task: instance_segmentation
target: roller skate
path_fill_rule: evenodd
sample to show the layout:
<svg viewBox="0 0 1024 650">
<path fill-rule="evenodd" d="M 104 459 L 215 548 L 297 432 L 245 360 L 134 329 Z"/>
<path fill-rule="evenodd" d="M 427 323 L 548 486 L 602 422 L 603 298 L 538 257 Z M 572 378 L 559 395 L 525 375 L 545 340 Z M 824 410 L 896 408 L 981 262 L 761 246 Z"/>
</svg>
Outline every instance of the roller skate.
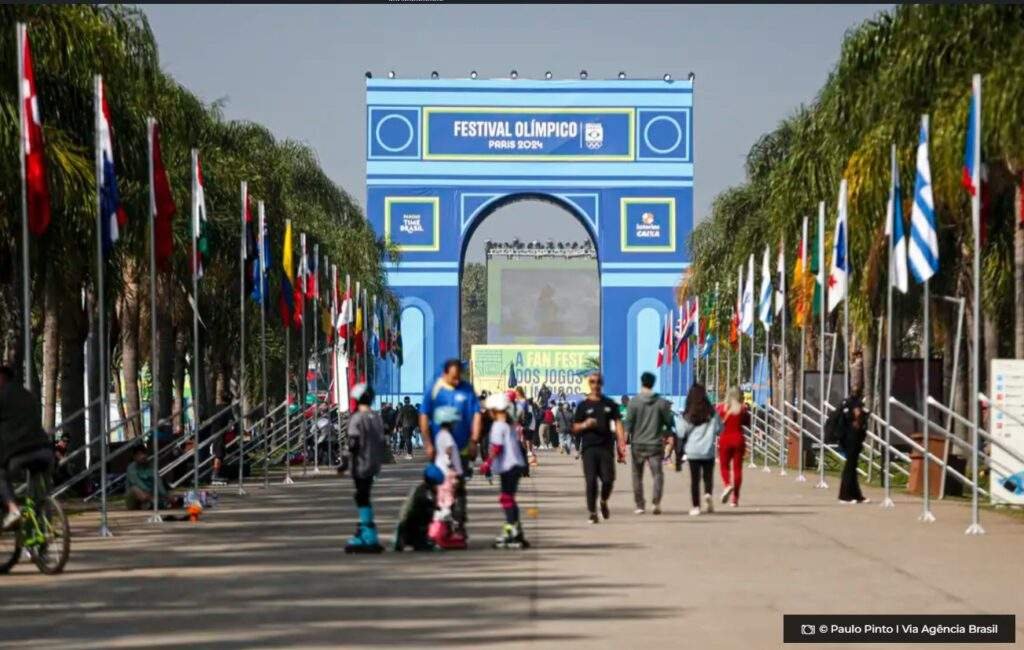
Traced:
<svg viewBox="0 0 1024 650">
<path fill-rule="evenodd" d="M 453 530 L 451 523 L 443 520 L 437 519 L 431 523 L 428 533 L 428 536 L 436 547 L 443 550 L 465 550 L 468 546 L 466 537 L 463 533 Z"/>
<path fill-rule="evenodd" d="M 347 541 L 345 548 L 345 553 L 379 553 L 383 552 L 384 548 L 379 542 L 377 530 L 373 518 L 373 511 L 372 507 L 359 507 L 359 522 L 356 533 Z"/>
<path fill-rule="evenodd" d="M 502 534 L 495 539 L 494 548 L 505 549 L 522 549 L 529 548 L 530 544 L 525 538 L 522 531 L 521 524 L 517 522 L 514 524 L 504 524 Z"/>
</svg>

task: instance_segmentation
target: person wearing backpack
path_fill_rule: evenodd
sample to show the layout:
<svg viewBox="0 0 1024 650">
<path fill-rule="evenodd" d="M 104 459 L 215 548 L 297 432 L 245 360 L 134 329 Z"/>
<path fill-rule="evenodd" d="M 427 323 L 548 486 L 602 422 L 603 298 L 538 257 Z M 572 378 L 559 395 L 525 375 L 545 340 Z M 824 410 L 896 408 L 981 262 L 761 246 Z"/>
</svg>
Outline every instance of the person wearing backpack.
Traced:
<svg viewBox="0 0 1024 650">
<path fill-rule="evenodd" d="M 860 397 L 855 395 L 845 399 L 838 409 L 831 414 L 826 426 L 826 433 L 835 436 L 846 457 L 841 479 L 838 501 L 847 504 L 857 504 L 868 503 L 869 499 L 864 496 L 859 485 L 858 468 L 859 458 L 867 433 L 867 412 Z M 828 424 L 832 425 L 830 432 Z"/>
<path fill-rule="evenodd" d="M 703 499 L 708 513 L 713 512 L 713 477 L 716 440 L 722 429 L 722 421 L 707 397 L 705 386 L 695 382 L 687 394 L 685 408 L 682 415 L 680 427 L 677 431 L 679 443 L 690 469 L 691 499 L 692 507 L 688 515 L 696 516 L 701 514 L 701 498 L 700 483 L 703 479 L 704 489 Z"/>
</svg>

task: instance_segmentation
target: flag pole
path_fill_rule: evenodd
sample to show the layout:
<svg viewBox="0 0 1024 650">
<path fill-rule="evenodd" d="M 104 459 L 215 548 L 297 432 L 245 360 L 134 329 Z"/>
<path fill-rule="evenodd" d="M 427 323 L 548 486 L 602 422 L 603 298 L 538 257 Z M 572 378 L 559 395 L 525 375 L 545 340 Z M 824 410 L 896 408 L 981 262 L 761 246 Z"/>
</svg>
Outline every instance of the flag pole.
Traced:
<svg viewBox="0 0 1024 650">
<path fill-rule="evenodd" d="M 151 359 L 158 359 L 156 316 L 156 295 L 155 230 L 156 208 L 153 159 L 153 139 L 156 122 L 154 118 L 148 117 L 147 124 L 149 182 L 149 255 Z M 150 409 L 153 457 L 153 475 L 158 481 L 159 473 L 159 414 L 157 394 L 158 390 L 158 380 L 154 362 L 150 365 L 154 370 Z M 102 327 L 104 309 L 101 298 L 98 318 L 100 334 L 100 360 L 102 427 L 106 430 L 106 420 L 109 416 L 109 409 L 105 406 L 109 393 L 106 374 L 109 368 L 104 359 L 106 344 Z M 159 507 L 158 499 L 153 499 L 153 511 L 148 523 L 162 523 Z M 99 296 L 103 295 L 103 275 L 99 272 Z"/>
<path fill-rule="evenodd" d="M 193 308 L 193 374 L 192 397 L 195 432 L 193 459 L 193 488 L 195 492 L 195 498 L 199 499 L 199 456 L 198 449 L 200 441 L 200 420 L 198 408 L 200 389 L 202 382 L 200 378 L 199 337 L 198 312 L 199 308 L 198 297 L 198 263 L 197 236 L 199 232 L 199 213 L 196 198 L 198 179 L 198 149 L 191 149 L 192 198 L 192 286 Z"/>
<path fill-rule="evenodd" d="M 980 337 L 979 331 L 980 311 L 980 263 L 981 159 L 981 74 L 974 74 L 972 78 L 972 87 L 975 102 L 973 151 L 974 165 L 972 172 L 972 185 L 975 189 L 971 201 L 973 240 L 973 290 L 974 298 L 972 306 L 973 315 L 972 334 L 974 355 L 971 371 L 971 379 L 970 410 L 972 438 L 971 467 L 974 484 L 972 492 L 972 522 L 965 532 L 969 535 L 980 535 L 986 533 L 979 520 L 979 411 L 978 407 L 979 393 Z"/>
<path fill-rule="evenodd" d="M 313 474 L 319 474 L 319 455 L 318 430 L 319 406 L 318 393 L 320 361 L 319 350 L 319 330 L 322 322 L 319 312 L 320 267 L 319 244 L 314 242 L 313 255 L 317 265 L 313 280 L 315 289 L 313 300 L 313 336 L 312 355 L 314 370 L 314 407 L 312 420 L 313 430 L 314 464 Z"/>
<path fill-rule="evenodd" d="M 891 418 L 892 358 L 893 349 L 892 338 L 893 303 L 892 299 L 893 275 L 895 271 L 894 256 L 894 241 L 895 231 L 894 224 L 889 225 L 889 265 L 887 277 L 886 302 L 886 334 L 885 397 L 884 408 L 885 420 L 883 468 L 882 474 L 884 495 L 881 508 L 894 508 L 895 504 L 891 497 L 891 449 L 890 436 Z M 891 214 L 890 219 L 895 219 L 898 212 L 895 202 L 900 199 L 895 195 L 895 182 L 897 170 L 896 145 L 891 143 L 891 200 L 894 204 L 891 208 Z"/>
<path fill-rule="evenodd" d="M 247 244 L 246 220 L 247 206 L 247 181 L 241 181 L 241 209 L 240 252 L 240 300 L 239 304 L 240 314 L 240 355 L 238 393 L 240 413 L 238 435 L 239 457 L 238 480 L 238 496 L 245 496 L 243 469 L 244 464 L 245 411 L 246 402 L 245 397 L 246 362 L 245 349 L 246 338 L 245 289 L 245 280 Z"/>
<path fill-rule="evenodd" d="M 852 267 L 849 256 L 849 239 L 850 235 L 848 201 L 848 188 L 847 181 L 844 177 L 840 184 L 840 202 L 844 210 L 843 231 L 843 258 L 845 266 L 844 272 L 846 276 L 843 299 L 843 329 L 844 351 L 844 398 L 850 395 L 851 372 L 850 363 L 849 299 L 852 276 Z"/>
<path fill-rule="evenodd" d="M 23 81 L 25 77 L 24 62 L 24 51 L 27 28 L 24 23 L 18 23 L 16 27 L 18 80 L 19 140 L 20 153 L 19 157 L 21 189 L 22 297 L 23 353 L 23 384 L 26 390 L 31 391 L 32 347 L 30 321 L 31 298 L 30 285 L 30 261 L 27 199 L 27 187 L 25 161 L 25 130 L 28 117 L 25 113 L 25 97 Z M 101 418 L 104 424 L 102 435 L 106 435 L 105 418 Z M 101 473 L 105 474 L 105 457 Z M 101 452 L 105 452 L 105 445 L 101 444 Z M 105 402 L 101 400 L 101 406 Z"/>
<path fill-rule="evenodd" d="M 741 263 L 739 267 L 739 275 L 737 311 L 738 320 L 737 330 L 737 388 L 742 392 L 742 333 L 741 329 L 742 320 L 744 284 L 743 279 L 743 264 Z"/>
<path fill-rule="evenodd" d="M 788 368 L 787 345 L 787 301 L 785 263 L 785 236 L 783 235 L 780 245 L 780 293 L 782 300 L 780 330 L 781 356 L 781 369 L 780 398 L 779 402 L 781 415 L 780 422 L 779 476 L 787 475 L 786 467 L 788 458 L 789 439 L 786 433 L 789 429 L 786 423 L 787 372 Z"/>
<path fill-rule="evenodd" d="M 300 436 L 300 446 L 303 462 L 302 475 L 307 476 L 308 457 L 307 450 L 309 432 L 305 416 L 305 407 L 308 394 L 308 370 L 309 362 L 306 344 L 306 326 L 307 320 L 305 316 L 309 278 L 309 266 L 306 242 L 306 235 L 303 231 L 300 235 L 301 256 L 300 261 L 301 267 L 300 290 L 301 312 L 300 323 L 300 372 L 297 378 L 297 383 L 300 390 L 297 395 Z"/>
<path fill-rule="evenodd" d="M 749 289 L 751 296 L 750 309 L 751 313 L 750 332 L 751 339 L 750 348 L 750 359 L 751 359 L 749 380 L 751 391 L 751 434 L 750 457 L 748 463 L 748 468 L 756 468 L 755 455 L 756 444 L 755 439 L 756 434 L 755 417 L 757 405 L 754 399 L 755 380 L 756 320 L 754 312 L 754 289 L 755 285 L 754 264 L 754 255 L 751 254 L 749 260 Z M 744 296 L 744 309 L 746 309 L 746 301 Z"/>
<path fill-rule="evenodd" d="M 286 470 L 283 484 L 289 485 L 294 483 L 291 472 L 291 438 L 290 433 L 291 419 L 290 396 L 290 352 L 291 331 L 294 320 L 294 313 L 290 313 L 289 322 L 285 322 L 286 346 L 285 375 L 285 401 L 284 405 L 286 422 L 285 431 L 286 440 L 285 445 L 286 450 L 285 459 L 285 466 Z M 290 231 L 291 219 L 286 219 L 286 233 Z M 285 274 L 291 272 L 290 268 L 285 267 Z M 282 253 L 282 263 L 286 254 Z M 287 241 L 290 245 L 290 236 Z M 294 298 L 294 287 L 292 287 L 293 294 Z M 291 253 L 290 249 L 287 253 Z"/>
<path fill-rule="evenodd" d="M 97 332 L 99 344 L 101 433 L 100 453 L 101 457 L 100 498 L 100 513 L 101 517 L 99 533 L 100 537 L 112 537 L 108 524 L 107 481 L 107 425 L 108 409 L 105 408 L 108 397 L 106 378 L 107 374 L 106 353 L 106 336 L 104 320 L 105 315 L 103 230 L 102 225 L 102 182 L 103 172 L 100 136 L 102 113 L 102 79 L 100 75 L 95 75 L 94 81 L 95 127 L 95 167 L 97 184 L 96 199 L 97 272 L 96 281 L 97 303 Z M 151 420 L 153 417 L 155 400 L 151 397 Z M 157 519 L 158 500 L 154 499 L 154 512 Z M 27 370 L 30 366 L 26 365 L 26 379 L 30 378 Z M 153 438 L 155 444 L 156 437 L 154 429 Z M 19 46 L 19 57 L 23 50 Z M 26 252 L 28 251 L 26 239 Z"/>
<path fill-rule="evenodd" d="M 828 397 L 825 393 L 825 302 L 826 296 L 824 278 L 825 271 L 824 256 L 825 202 L 819 201 L 819 207 L 817 241 L 818 245 L 818 274 L 814 281 L 820 284 L 819 303 L 819 324 L 820 328 L 819 347 L 819 457 L 819 480 L 815 487 L 821 489 L 827 489 L 828 485 L 825 479 L 825 437 L 824 432 Z"/>
<path fill-rule="evenodd" d="M 264 488 L 269 488 L 269 460 L 271 448 L 267 419 L 270 410 L 268 402 L 266 348 L 266 307 L 267 301 L 265 275 L 267 262 L 265 252 L 265 202 L 261 200 L 258 204 L 259 231 L 258 248 L 260 295 L 261 360 L 261 388 L 263 407 L 262 425 L 264 441 Z"/>
<path fill-rule="evenodd" d="M 716 336 L 715 347 L 715 363 L 714 386 L 715 402 L 719 401 L 720 389 L 719 383 L 720 361 L 720 344 L 721 340 L 718 313 L 715 313 L 715 332 Z M 715 282 L 715 297 L 714 308 L 717 312 L 719 303 L 719 283 Z"/>
</svg>

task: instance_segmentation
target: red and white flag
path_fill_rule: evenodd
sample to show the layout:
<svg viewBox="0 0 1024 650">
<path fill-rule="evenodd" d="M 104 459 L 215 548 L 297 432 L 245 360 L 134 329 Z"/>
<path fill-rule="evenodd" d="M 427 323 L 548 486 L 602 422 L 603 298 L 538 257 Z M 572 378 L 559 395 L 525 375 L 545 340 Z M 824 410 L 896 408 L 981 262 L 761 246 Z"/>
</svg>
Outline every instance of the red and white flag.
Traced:
<svg viewBox="0 0 1024 650">
<path fill-rule="evenodd" d="M 31 50 L 26 26 L 20 23 L 17 27 L 18 45 L 20 49 L 19 66 L 20 129 L 22 146 L 25 199 L 29 231 L 35 236 L 42 236 L 47 229 L 51 219 L 51 206 L 46 176 L 42 126 L 32 62 Z"/>
</svg>

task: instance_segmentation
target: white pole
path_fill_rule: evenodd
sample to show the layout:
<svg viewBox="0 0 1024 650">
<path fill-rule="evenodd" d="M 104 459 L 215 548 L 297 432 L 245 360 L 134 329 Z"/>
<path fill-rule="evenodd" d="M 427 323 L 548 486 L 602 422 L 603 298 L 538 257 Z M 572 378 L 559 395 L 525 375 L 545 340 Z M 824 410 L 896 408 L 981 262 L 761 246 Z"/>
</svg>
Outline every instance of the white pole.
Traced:
<svg viewBox="0 0 1024 650">
<path fill-rule="evenodd" d="M 245 293 L 245 281 L 247 245 L 246 218 L 248 202 L 247 181 L 241 181 L 241 201 L 240 218 L 241 223 L 240 238 L 240 283 L 239 287 L 240 293 L 239 309 L 240 313 L 240 356 L 238 394 L 240 414 L 238 432 L 238 447 L 239 451 L 238 464 L 238 495 L 245 495 L 243 470 L 245 457 L 245 411 L 246 403 L 245 396 L 246 363 L 245 346 L 246 342 Z"/>
<path fill-rule="evenodd" d="M 258 248 L 260 295 L 261 361 L 261 391 L 263 407 L 263 415 L 261 419 L 264 439 L 264 488 L 269 488 L 269 458 L 271 449 L 267 418 L 269 412 L 266 352 L 266 307 L 267 301 L 265 277 L 267 260 L 265 254 L 265 206 L 262 200 L 258 204 L 258 232 Z"/>
<path fill-rule="evenodd" d="M 30 316 L 31 303 L 30 282 L 30 248 L 28 223 L 27 196 L 25 161 L 25 141 L 27 137 L 27 116 L 24 110 L 25 103 L 24 82 L 25 75 L 24 66 L 24 51 L 27 27 L 23 22 L 16 25 L 17 47 L 19 129 L 19 157 L 21 188 L 21 221 L 22 291 L 23 359 L 23 384 L 26 390 L 31 391 L 32 344 L 31 339 Z M 105 471 L 105 458 L 101 473 Z M 101 435 L 106 433 L 106 426 Z"/>
<path fill-rule="evenodd" d="M 894 225 L 890 225 L 888 243 L 889 252 L 888 256 L 889 262 L 887 277 L 886 300 L 886 337 L 885 394 L 884 407 L 885 421 L 883 467 L 882 474 L 884 494 L 881 507 L 886 508 L 894 508 L 895 504 L 891 497 L 891 444 L 890 440 L 891 414 L 891 406 L 890 401 L 892 385 L 892 356 L 893 352 L 892 339 L 893 304 L 892 299 L 893 274 L 895 270 L 894 257 Z M 896 146 L 893 142 L 891 146 L 891 181 L 894 189 L 897 170 Z M 893 220 L 900 211 L 893 205 L 891 209 Z M 892 189 L 892 201 L 898 199 Z"/>
<path fill-rule="evenodd" d="M 919 521 L 926 523 L 934 522 L 935 518 L 930 509 L 930 489 L 929 472 L 930 468 L 929 457 L 929 435 L 930 423 L 928 399 L 930 395 L 929 385 L 930 375 L 930 295 L 929 287 L 930 280 L 925 280 L 923 294 L 923 331 L 922 354 L 922 383 L 923 393 L 922 414 L 924 419 L 923 424 L 923 443 L 924 451 L 922 455 L 923 479 L 923 505 L 922 513 L 919 517 Z M 927 123 L 927 115 L 924 119 Z"/>
<path fill-rule="evenodd" d="M 306 292 L 309 280 L 309 266 L 305 233 L 300 233 L 300 239 L 302 274 L 299 278 L 300 285 L 299 296 L 303 315 L 300 322 L 300 345 L 301 351 L 300 374 L 297 378 L 297 382 L 301 390 L 297 396 L 300 436 L 300 446 L 303 462 L 302 475 L 307 476 L 308 456 L 307 450 L 309 429 L 305 416 L 305 408 L 308 391 L 308 384 L 307 379 L 309 362 L 307 354 L 306 339 L 307 320 L 306 315 Z"/>
<path fill-rule="evenodd" d="M 787 475 L 786 462 L 788 458 L 788 437 L 787 432 L 789 428 L 786 424 L 786 416 L 787 360 L 787 335 L 786 321 L 787 307 L 786 303 L 787 299 L 784 249 L 785 251 L 785 237 L 783 236 L 780 245 L 780 257 L 782 261 L 780 272 L 780 294 L 782 298 L 781 321 L 780 328 L 781 360 L 780 411 L 782 415 L 780 419 L 780 432 L 779 473 L 781 477 Z"/>
<path fill-rule="evenodd" d="M 286 424 L 285 429 L 286 444 L 285 465 L 286 471 L 283 483 L 287 485 L 294 483 L 291 473 L 291 439 L 290 432 L 291 419 L 290 396 L 290 345 L 292 322 L 285 323 L 286 341 L 285 386 L 285 402 L 284 404 Z M 286 218 L 285 232 L 290 232 L 291 220 Z M 284 270 L 288 273 L 292 272 L 291 267 Z M 282 261 L 286 253 L 282 252 Z M 294 313 L 292 316 L 291 320 L 294 321 Z M 291 253 L 290 249 L 287 253 Z"/>
<path fill-rule="evenodd" d="M 974 298 L 972 306 L 973 315 L 972 334 L 974 357 L 972 361 L 970 402 L 971 406 L 972 440 L 971 466 L 974 485 L 972 492 L 972 522 L 964 533 L 971 535 L 985 534 L 985 530 L 980 523 L 979 514 L 979 416 L 978 401 L 979 397 L 980 335 L 979 331 L 980 311 L 980 217 L 981 183 L 980 171 L 981 165 L 981 75 L 975 74 L 972 78 L 973 91 L 975 96 L 973 157 L 975 162 L 972 178 L 972 184 L 976 189 L 971 201 L 973 240 L 973 290 Z"/>
<path fill-rule="evenodd" d="M 97 275 L 96 279 L 97 295 L 97 327 L 99 348 L 100 384 L 101 433 L 100 504 L 100 526 L 99 533 L 101 537 L 112 537 L 108 524 L 107 482 L 107 419 L 109 415 L 106 405 L 107 386 L 106 337 L 104 322 L 105 310 L 103 233 L 102 222 L 102 188 L 103 166 L 100 139 L 102 112 L 102 77 L 96 74 L 94 82 L 95 126 L 95 166 L 97 187 L 96 196 L 96 211 L 97 215 L 96 228 Z M 158 499 L 153 498 L 155 510 L 158 506 Z M 151 403 L 155 406 L 155 392 Z M 155 429 L 153 435 L 156 440 Z"/>
<path fill-rule="evenodd" d="M 845 264 L 846 281 L 843 300 L 843 330 L 844 352 L 844 398 L 850 396 L 850 382 L 851 378 L 850 359 L 849 299 L 852 281 L 852 266 L 849 256 L 849 239 L 850 235 L 848 203 L 848 188 L 846 179 L 842 179 L 840 186 L 840 204 L 844 210 L 843 257 Z"/>
<path fill-rule="evenodd" d="M 313 257 L 316 261 L 316 268 L 313 279 L 316 289 L 313 299 L 313 311 L 312 315 L 313 333 L 312 357 L 314 369 L 314 384 L 317 385 L 319 378 L 320 359 L 318 346 L 320 325 L 319 318 L 320 261 L 319 254 L 319 244 L 314 242 L 313 251 Z M 319 459 L 318 428 L 317 424 L 319 417 L 319 401 L 317 396 L 318 390 L 313 391 L 314 405 L 312 421 L 314 456 L 314 474 L 319 474 Z"/>
<path fill-rule="evenodd" d="M 826 414 L 825 414 L 828 397 L 825 393 L 825 357 L 824 353 L 825 343 L 825 287 L 824 282 L 820 282 L 819 324 L 820 328 L 819 347 L 819 444 L 819 480 L 815 487 L 821 489 L 827 489 L 828 485 L 825 479 L 825 440 L 824 429 Z M 819 208 L 817 240 L 818 244 L 818 274 L 815 280 L 816 284 L 825 276 L 824 255 L 825 203 L 820 201 Z"/>
<path fill-rule="evenodd" d="M 150 116 L 147 121 L 149 183 L 149 240 L 150 312 L 151 359 L 158 359 L 156 324 L 156 279 L 155 229 L 156 209 L 153 160 L 154 132 L 156 125 L 156 120 Z M 158 382 L 157 373 L 153 371 L 153 387 L 151 399 L 151 417 L 154 481 L 159 482 L 159 435 Z M 109 409 L 104 405 L 109 394 L 106 382 L 107 364 L 103 361 L 105 341 L 101 339 L 100 343 L 101 387 L 101 409 L 103 413 L 101 421 L 105 421 L 109 416 Z M 153 499 L 153 513 L 148 521 L 152 523 L 162 523 L 158 500 Z M 104 308 L 101 302 L 100 309 L 99 319 L 102 323 Z M 155 360 L 151 367 L 155 368 Z M 103 330 L 100 326 L 101 337 Z M 105 424 L 102 429 L 107 430 Z"/>
<path fill-rule="evenodd" d="M 195 498 L 199 499 L 199 465 L 200 423 L 198 408 L 201 381 L 200 376 L 198 312 L 199 308 L 198 285 L 198 261 L 197 238 L 200 229 L 199 218 L 199 210 L 197 198 L 198 184 L 198 149 L 191 149 L 192 175 L 192 284 L 193 310 L 193 366 L 192 397 L 194 424 L 193 481 L 193 488 L 195 492 Z"/>
<path fill-rule="evenodd" d="M 719 401 L 719 394 L 720 349 L 721 339 L 720 334 L 719 311 L 718 307 L 719 303 L 719 285 L 716 281 L 715 288 L 715 302 L 714 306 L 715 312 L 715 332 L 716 336 L 715 347 L 715 368 L 714 389 L 716 402 Z"/>
</svg>

